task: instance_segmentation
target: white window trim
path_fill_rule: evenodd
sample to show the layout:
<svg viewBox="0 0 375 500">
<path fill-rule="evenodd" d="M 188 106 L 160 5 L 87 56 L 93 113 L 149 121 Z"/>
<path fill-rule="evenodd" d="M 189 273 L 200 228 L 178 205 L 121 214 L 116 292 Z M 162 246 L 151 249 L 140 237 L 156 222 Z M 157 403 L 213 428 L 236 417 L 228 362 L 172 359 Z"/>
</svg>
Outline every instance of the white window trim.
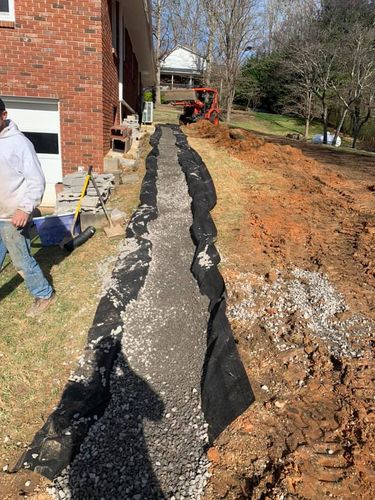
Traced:
<svg viewBox="0 0 375 500">
<path fill-rule="evenodd" d="M 14 0 L 9 0 L 9 11 L 7 12 L 0 12 L 0 21 L 7 21 L 14 22 L 15 20 L 15 11 Z"/>
</svg>

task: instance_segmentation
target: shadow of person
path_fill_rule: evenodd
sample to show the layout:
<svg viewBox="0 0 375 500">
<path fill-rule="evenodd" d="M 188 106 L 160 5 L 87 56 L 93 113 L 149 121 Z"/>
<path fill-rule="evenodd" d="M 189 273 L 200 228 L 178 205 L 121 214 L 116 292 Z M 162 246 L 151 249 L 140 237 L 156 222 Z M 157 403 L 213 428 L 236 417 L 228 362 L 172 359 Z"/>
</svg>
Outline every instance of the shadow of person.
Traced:
<svg viewBox="0 0 375 500">
<path fill-rule="evenodd" d="M 155 474 L 148 449 L 144 428 L 146 421 L 161 421 L 164 411 L 164 403 L 147 382 L 133 371 L 121 350 L 121 343 L 112 324 L 97 324 L 89 331 L 89 343 L 76 370 L 65 388 L 58 406 L 35 436 L 31 444 L 11 472 L 16 472 L 23 468 L 28 468 L 52 480 L 56 478 L 57 495 L 60 490 L 76 500 L 117 499 L 166 499 Z"/>
<path fill-rule="evenodd" d="M 46 231 L 53 231 L 53 235 L 51 232 L 51 239 L 46 241 L 57 242 L 52 245 L 44 246 L 39 242 L 35 240 L 38 234 L 34 225 L 31 225 L 29 229 L 26 231 L 25 236 L 31 241 L 30 246 L 30 250 L 41 269 L 48 282 L 53 286 L 53 279 L 51 275 L 51 269 L 55 266 L 62 262 L 69 253 L 65 249 L 61 249 L 58 245 L 58 241 L 70 235 L 69 231 L 59 219 L 55 218 L 54 226 L 53 230 L 48 227 L 46 223 L 42 224 L 39 229 L 40 234 L 46 233 Z M 23 280 L 19 273 L 13 268 L 15 273 L 13 277 L 0 287 L 0 301 L 12 293 L 23 281 Z M 11 263 L 9 262 L 3 269 Z"/>
<path fill-rule="evenodd" d="M 81 451 L 72 464 L 69 471 L 69 491 L 72 497 L 77 500 L 84 499 L 140 499 L 145 500 L 166 499 L 153 469 L 152 460 L 149 453 L 145 428 L 147 421 L 161 421 L 164 410 L 163 402 L 146 381 L 139 376 L 133 371 L 124 355 L 120 353 L 117 358 L 116 364 L 111 377 L 111 400 L 103 416 L 97 424 L 92 427 L 87 438 L 81 447 Z"/>
</svg>

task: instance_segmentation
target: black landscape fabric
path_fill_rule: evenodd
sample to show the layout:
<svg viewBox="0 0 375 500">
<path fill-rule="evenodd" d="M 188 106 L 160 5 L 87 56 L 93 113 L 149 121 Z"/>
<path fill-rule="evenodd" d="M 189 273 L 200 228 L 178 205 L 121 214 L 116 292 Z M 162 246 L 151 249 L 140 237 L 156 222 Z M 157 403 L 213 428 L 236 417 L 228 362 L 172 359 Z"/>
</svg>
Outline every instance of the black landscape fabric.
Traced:
<svg viewBox="0 0 375 500">
<path fill-rule="evenodd" d="M 210 298 L 210 317 L 207 335 L 207 349 L 201 382 L 202 398 L 202 407 L 206 420 L 209 425 L 208 434 L 211 442 L 235 419 L 245 411 L 254 401 L 254 395 L 245 370 L 239 356 L 231 328 L 226 315 L 226 293 L 224 281 L 217 267 L 221 260 L 214 244 L 217 234 L 216 228 L 210 214 L 216 203 L 216 191 L 211 177 L 200 155 L 190 147 L 184 134 L 176 126 L 175 130 L 176 142 L 179 149 L 178 158 L 186 177 L 190 196 L 192 200 L 193 222 L 191 229 L 192 237 L 196 246 L 196 251 L 192 267 L 192 271 L 198 282 L 201 292 Z"/>
<path fill-rule="evenodd" d="M 143 237 L 147 231 L 147 223 L 157 217 L 156 190 L 158 146 L 162 130 L 158 128 L 149 141 L 153 147 L 146 160 L 146 173 L 142 183 L 139 206 L 133 215 L 126 229 L 126 238 L 134 242 L 134 250 L 124 256 L 120 254 L 111 277 L 111 282 L 115 283 L 100 300 L 93 322 L 88 334 L 88 343 L 78 367 L 65 388 L 59 405 L 49 417 L 44 425 L 36 434 L 31 444 L 11 472 L 16 472 L 22 468 L 31 469 L 52 480 L 57 476 L 72 462 L 88 432 L 90 427 L 102 416 L 110 400 L 110 375 L 121 346 L 123 331 L 121 314 L 129 302 L 136 299 L 145 281 L 151 259 L 151 245 L 149 240 Z"/>
<path fill-rule="evenodd" d="M 57 477 L 73 460 L 90 428 L 103 414 L 110 399 L 110 376 L 117 356 L 121 349 L 121 340 L 124 332 L 121 314 L 129 302 L 136 299 L 145 281 L 152 256 L 151 242 L 145 237 L 148 222 L 157 218 L 157 159 L 159 155 L 158 145 L 163 130 L 158 126 L 150 141 L 153 148 L 146 160 L 146 173 L 142 183 L 139 206 L 133 215 L 126 229 L 126 240 L 132 241 L 131 250 L 119 255 L 111 279 L 114 284 L 100 300 L 93 322 L 88 334 L 88 343 L 78 367 L 65 388 L 60 403 L 35 436 L 31 444 L 11 472 L 16 472 L 22 468 L 31 469 L 50 479 Z M 185 174 L 192 202 L 193 220 L 191 235 L 196 247 L 192 271 L 198 282 L 201 292 L 210 298 L 210 317 L 207 334 L 207 351 L 201 379 L 202 397 L 202 408 L 209 427 L 208 431 L 211 442 L 255 400 L 245 371 L 239 356 L 230 326 L 225 314 L 226 300 L 225 284 L 217 266 L 220 258 L 214 244 L 217 233 L 209 211 L 216 205 L 216 193 L 211 177 L 200 156 L 188 146 L 186 138 L 178 127 L 172 127 L 176 137 L 176 144 L 179 149 L 179 161 Z M 202 265 L 201 255 L 205 256 L 207 264 Z"/>
</svg>

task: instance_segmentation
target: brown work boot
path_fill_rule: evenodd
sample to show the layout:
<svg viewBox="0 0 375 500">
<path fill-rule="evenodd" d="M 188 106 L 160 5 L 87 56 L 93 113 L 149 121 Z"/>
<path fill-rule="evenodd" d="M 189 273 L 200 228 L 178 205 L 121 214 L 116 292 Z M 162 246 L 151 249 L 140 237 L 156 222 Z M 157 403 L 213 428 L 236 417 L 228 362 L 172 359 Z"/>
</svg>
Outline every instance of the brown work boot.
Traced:
<svg viewBox="0 0 375 500">
<path fill-rule="evenodd" d="M 26 313 L 27 318 L 28 317 L 35 317 L 39 315 L 45 311 L 48 307 L 56 301 L 56 293 L 52 291 L 52 295 L 48 298 L 46 299 L 40 298 L 36 298 L 35 297 L 34 302 L 30 308 Z"/>
</svg>

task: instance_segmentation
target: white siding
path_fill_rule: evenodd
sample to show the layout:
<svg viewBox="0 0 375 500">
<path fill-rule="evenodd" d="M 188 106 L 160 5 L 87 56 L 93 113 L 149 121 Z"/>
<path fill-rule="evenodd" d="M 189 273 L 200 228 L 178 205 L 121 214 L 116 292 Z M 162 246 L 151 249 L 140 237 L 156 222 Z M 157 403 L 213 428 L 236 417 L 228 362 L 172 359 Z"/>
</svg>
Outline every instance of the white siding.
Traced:
<svg viewBox="0 0 375 500">
<path fill-rule="evenodd" d="M 162 69 L 165 68 L 178 70 L 178 69 L 200 73 L 205 69 L 206 63 L 204 59 L 188 50 L 181 47 L 177 47 L 176 49 L 171 52 L 161 64 Z"/>
</svg>

